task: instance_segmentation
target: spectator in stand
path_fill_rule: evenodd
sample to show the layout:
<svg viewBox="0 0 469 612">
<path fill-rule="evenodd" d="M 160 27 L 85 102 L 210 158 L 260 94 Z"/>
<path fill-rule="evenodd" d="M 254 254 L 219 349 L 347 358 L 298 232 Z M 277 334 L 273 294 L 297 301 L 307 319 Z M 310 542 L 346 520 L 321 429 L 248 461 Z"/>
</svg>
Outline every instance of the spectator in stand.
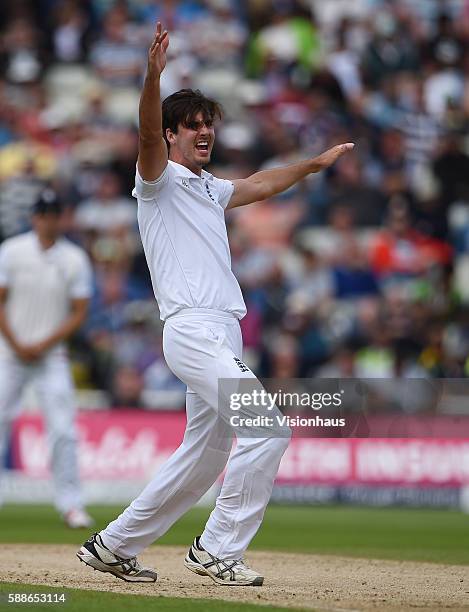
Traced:
<svg viewBox="0 0 469 612">
<path fill-rule="evenodd" d="M 44 188 L 44 184 L 35 173 L 32 162 L 28 162 L 23 172 L 14 175 L 4 180 L 0 192 L 0 241 L 20 233 L 30 228 L 30 221 L 32 209 L 34 204 L 37 200 L 40 193 Z"/>
<path fill-rule="evenodd" d="M 453 203 L 460 201 L 469 202 L 469 153 L 465 149 L 463 139 L 461 134 L 456 132 L 447 135 L 440 146 L 438 154 L 434 160 L 433 165 L 433 171 L 435 176 L 438 181 L 441 194 L 441 199 L 446 212 Z"/>
<path fill-rule="evenodd" d="M 22 85 L 38 82 L 41 78 L 46 64 L 46 57 L 39 30 L 34 25 L 31 19 L 25 16 L 15 18 L 8 24 L 2 36 L 2 44 L 0 48 L 0 76 L 11 84 Z"/>
<path fill-rule="evenodd" d="M 387 328 L 383 321 L 378 319 L 369 330 L 369 337 L 367 345 L 357 351 L 355 359 L 355 373 L 358 378 L 392 378 L 394 374 L 395 356 L 391 345 L 390 338 Z"/>
<path fill-rule="evenodd" d="M 188 31 L 190 43 L 203 67 L 222 67 L 226 70 L 238 70 L 240 66 L 241 53 L 247 37 L 247 30 L 234 13 L 232 0 L 209 0 L 206 4 L 210 10 L 195 20 Z"/>
<path fill-rule="evenodd" d="M 293 335 L 281 334 L 276 337 L 271 348 L 271 352 L 270 377 L 276 379 L 289 381 L 287 380 L 298 378 L 300 374 L 300 354 L 298 342 Z"/>
<path fill-rule="evenodd" d="M 300 257 L 301 263 L 299 278 L 291 282 L 290 291 L 287 301 L 287 308 L 294 311 L 306 309 L 315 312 L 324 312 L 329 308 L 334 290 L 333 276 L 330 269 L 325 263 L 313 250 L 305 248 L 298 247 L 298 253 Z"/>
<path fill-rule="evenodd" d="M 393 277 L 403 278 L 416 277 L 424 273 L 433 266 L 438 264 L 443 265 L 449 263 L 451 256 L 451 250 L 448 244 L 427 237 L 413 230 L 408 209 L 404 200 L 395 200 L 391 203 L 385 229 L 377 236 L 372 245 L 370 256 L 373 269 L 382 279 L 389 279 Z"/>
<path fill-rule="evenodd" d="M 377 226 L 381 224 L 385 215 L 386 202 L 382 191 L 372 186 L 367 186 L 364 182 L 362 162 L 357 155 L 351 155 L 349 159 L 344 163 L 339 163 L 335 169 L 330 182 L 330 188 L 328 195 L 329 201 L 332 206 L 337 203 L 345 203 L 353 209 L 356 222 L 358 226 Z"/>
<path fill-rule="evenodd" d="M 77 227 L 83 235 L 88 237 L 87 241 L 90 249 L 100 237 L 108 237 L 120 242 L 114 246 L 120 250 L 124 249 L 131 253 L 134 247 L 134 238 L 137 218 L 135 206 L 130 198 L 121 195 L 120 182 L 119 178 L 115 173 L 108 171 L 103 174 L 94 196 L 80 203 L 75 214 L 75 222 Z"/>
<path fill-rule="evenodd" d="M 444 326 L 441 321 L 435 321 L 430 326 L 426 334 L 426 341 L 422 351 L 419 357 L 419 363 L 431 376 L 441 378 L 445 376 L 445 365 L 444 334 Z"/>
<path fill-rule="evenodd" d="M 104 16 L 103 33 L 91 49 L 90 58 L 91 63 L 98 75 L 104 82 L 113 87 L 129 87 L 136 86 L 140 80 L 145 60 L 145 55 L 141 46 L 135 41 L 131 39 L 129 28 L 130 24 L 125 11 L 121 9 L 119 4 Z"/>
<path fill-rule="evenodd" d="M 144 388 L 152 392 L 167 391 L 176 391 L 185 395 L 186 387 L 179 379 L 175 377 L 165 362 L 160 343 L 158 354 L 152 363 L 145 369 L 143 374 Z"/>
<path fill-rule="evenodd" d="M 341 89 L 351 104 L 359 105 L 363 91 L 362 78 L 359 67 L 360 59 L 358 53 L 353 49 L 349 48 L 348 31 L 350 24 L 348 20 L 344 19 L 338 29 L 336 47 L 334 51 L 327 56 L 327 67 L 340 84 Z"/>
<path fill-rule="evenodd" d="M 426 172 L 437 147 L 438 140 L 441 135 L 441 127 L 437 119 L 430 114 L 426 105 L 424 84 L 415 80 L 409 80 L 407 77 L 401 80 L 403 93 L 398 114 L 394 126 L 404 134 L 405 140 L 407 174 L 410 188 L 415 191 L 419 189 L 422 178 L 422 171 Z"/>
<path fill-rule="evenodd" d="M 54 23 L 52 35 L 53 53 L 57 60 L 65 63 L 83 62 L 86 58 L 91 30 L 90 16 L 85 11 L 83 6 L 76 0 L 63 0 L 56 8 L 54 18 Z"/>
<path fill-rule="evenodd" d="M 431 63 L 441 66 L 456 65 L 461 65 L 465 49 L 465 43 L 459 34 L 457 22 L 446 12 L 441 12 L 437 17 L 434 27 L 430 29 L 428 38 L 424 40 L 421 46 L 421 54 L 423 63 Z"/>
<path fill-rule="evenodd" d="M 371 155 L 367 165 L 366 176 L 370 184 L 376 188 L 380 188 L 388 198 L 397 194 L 404 194 L 412 198 L 409 188 L 407 172 L 405 142 L 402 132 L 396 129 L 385 129 L 379 136 L 377 146 L 377 151 Z"/>
<path fill-rule="evenodd" d="M 464 66 L 465 54 L 467 55 L 467 43 L 460 34 L 457 25 L 447 13 L 441 13 L 438 18 L 436 32 L 424 45 L 423 53 L 426 60 L 425 69 L 428 73 L 424 86 L 425 103 L 429 113 L 439 121 L 445 129 L 464 129 L 465 118 L 462 108 L 464 102 L 465 84 Z"/>
<path fill-rule="evenodd" d="M 355 217 L 353 208 L 346 202 L 340 202 L 330 207 L 328 211 L 327 225 L 314 235 L 314 247 L 319 256 L 330 266 L 340 265 L 346 261 L 346 253 L 344 248 L 350 241 L 355 239 L 358 229 L 355 223 Z"/>
<path fill-rule="evenodd" d="M 280 73 L 294 66 L 301 66 L 307 71 L 319 63 L 320 55 L 320 41 L 317 30 L 313 22 L 311 11 L 306 10 L 298 0 L 274 0 L 270 17 L 270 22 L 266 25 L 251 39 L 248 60 L 248 72 L 255 76 L 261 75 L 265 67 L 269 62 L 273 61 Z"/>
<path fill-rule="evenodd" d="M 377 281 L 373 272 L 370 268 L 366 251 L 358 242 L 355 237 L 348 240 L 342 247 L 342 261 L 336 263 L 333 269 L 333 276 L 334 294 L 337 299 L 356 299 L 365 296 L 376 296 L 379 291 Z"/>
<path fill-rule="evenodd" d="M 127 366 L 117 368 L 114 375 L 111 392 L 111 397 L 112 405 L 117 408 L 137 408 L 142 407 L 142 393 L 144 389 L 142 375 L 134 367 Z"/>
<path fill-rule="evenodd" d="M 316 370 L 315 376 L 319 378 L 351 378 L 356 376 L 355 361 L 355 354 L 353 346 L 344 345 L 339 347 L 332 357 L 327 363 Z"/>
<path fill-rule="evenodd" d="M 362 61 L 365 80 L 372 88 L 379 87 L 382 82 L 392 75 L 397 73 L 417 71 L 419 64 L 418 52 L 403 24 L 398 22 L 392 13 L 383 10 L 376 13 L 373 31 L 373 36 L 364 54 Z"/>
</svg>

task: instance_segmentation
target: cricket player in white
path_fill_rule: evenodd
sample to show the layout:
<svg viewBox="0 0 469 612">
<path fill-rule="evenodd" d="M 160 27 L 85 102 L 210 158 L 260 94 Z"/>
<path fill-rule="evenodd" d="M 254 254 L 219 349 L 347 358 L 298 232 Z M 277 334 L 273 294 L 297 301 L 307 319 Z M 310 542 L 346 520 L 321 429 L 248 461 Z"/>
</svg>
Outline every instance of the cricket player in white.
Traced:
<svg viewBox="0 0 469 612">
<path fill-rule="evenodd" d="M 157 579 L 156 571 L 139 565 L 136 555 L 157 539 L 209 489 L 227 464 L 224 482 L 215 507 L 200 537 L 196 537 L 184 561 L 186 567 L 223 585 L 262 585 L 264 577 L 243 563 L 244 552 L 261 524 L 281 458 L 289 442 L 289 432 L 281 437 L 238 437 L 235 449 L 231 452 L 233 431 L 226 417 L 227 406 L 218 397 L 218 379 L 256 378 L 242 362 L 242 341 L 239 324 L 246 311 L 240 288 L 232 272 L 224 215 L 225 210 L 265 199 L 286 189 L 309 174 L 330 166 L 340 155 L 354 147 L 351 143 L 337 146 L 318 157 L 291 166 L 257 173 L 246 179 L 230 181 L 216 178 L 202 169 L 209 162 L 215 136 L 214 121 L 221 113 L 217 103 L 206 98 L 199 91 L 183 90 L 168 97 L 161 107 L 159 81 L 166 62 L 168 35 L 158 24 L 148 58 L 148 68 L 140 104 L 139 151 L 134 195 L 138 202 L 138 219 L 143 244 L 164 326 L 163 349 L 168 366 L 188 387 L 186 404 L 187 426 L 182 444 L 163 466 L 137 499 L 114 521 L 98 534 L 94 534 L 77 553 L 79 558 L 90 566 L 128 581 L 150 582 Z"/>
<path fill-rule="evenodd" d="M 61 236 L 61 206 L 52 190 L 45 190 L 35 205 L 32 219 L 33 231 L 6 240 L 0 247 L 0 466 L 3 462 L 11 422 L 19 409 L 23 388 L 32 379 L 36 384 L 39 401 L 44 414 L 50 449 L 51 466 L 55 488 L 55 503 L 68 526 L 75 528 L 90 526 L 93 521 L 84 509 L 79 482 L 76 449 L 74 391 L 64 341 L 80 327 L 85 317 L 92 290 L 92 273 L 88 257 L 83 250 Z"/>
</svg>

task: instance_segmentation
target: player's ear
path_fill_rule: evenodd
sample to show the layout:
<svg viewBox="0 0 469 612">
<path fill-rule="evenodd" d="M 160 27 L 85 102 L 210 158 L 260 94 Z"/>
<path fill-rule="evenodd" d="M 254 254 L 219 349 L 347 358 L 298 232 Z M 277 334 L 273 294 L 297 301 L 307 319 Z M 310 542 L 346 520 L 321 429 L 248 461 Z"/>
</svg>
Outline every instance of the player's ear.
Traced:
<svg viewBox="0 0 469 612">
<path fill-rule="evenodd" d="M 174 144 L 175 142 L 176 136 L 168 127 L 166 130 L 166 137 L 167 141 L 171 144 Z"/>
</svg>

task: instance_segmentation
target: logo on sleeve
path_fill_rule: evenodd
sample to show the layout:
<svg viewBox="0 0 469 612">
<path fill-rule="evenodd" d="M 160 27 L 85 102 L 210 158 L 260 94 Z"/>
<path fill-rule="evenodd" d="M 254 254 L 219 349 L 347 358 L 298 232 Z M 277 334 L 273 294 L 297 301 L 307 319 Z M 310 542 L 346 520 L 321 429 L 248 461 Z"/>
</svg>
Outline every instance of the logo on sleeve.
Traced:
<svg viewBox="0 0 469 612">
<path fill-rule="evenodd" d="M 242 373 L 250 371 L 249 370 L 249 369 L 241 360 L 236 357 L 233 358 Z"/>
</svg>

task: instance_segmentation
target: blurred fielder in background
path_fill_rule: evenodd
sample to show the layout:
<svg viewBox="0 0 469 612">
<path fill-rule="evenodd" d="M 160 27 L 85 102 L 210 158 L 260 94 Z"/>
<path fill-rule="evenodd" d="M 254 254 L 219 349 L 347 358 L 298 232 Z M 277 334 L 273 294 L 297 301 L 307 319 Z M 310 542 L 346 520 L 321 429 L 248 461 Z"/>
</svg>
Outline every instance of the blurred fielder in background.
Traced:
<svg viewBox="0 0 469 612">
<path fill-rule="evenodd" d="M 16 413 L 25 385 L 32 379 L 36 383 L 39 401 L 44 413 L 50 448 L 51 467 L 54 481 L 56 506 L 69 528 L 89 527 L 93 521 L 84 509 L 79 481 L 74 420 L 74 390 L 64 342 L 83 324 L 92 290 L 92 275 L 90 263 L 84 251 L 61 236 L 61 204 L 52 190 L 46 189 L 35 203 L 32 221 L 34 230 L 5 241 L 0 248 L 0 466 L 3 462 L 11 422 Z"/>
<path fill-rule="evenodd" d="M 288 445 L 290 431 L 283 437 L 238 438 L 236 447 L 230 457 L 233 433 L 218 402 L 218 379 L 257 378 L 242 361 L 242 340 L 239 321 L 247 312 L 239 285 L 231 270 L 231 261 L 223 210 L 263 200 L 285 190 L 310 174 L 325 169 L 353 147 L 352 143 L 336 146 L 320 156 L 293 165 L 257 173 L 246 179 L 230 181 L 216 178 L 201 168 L 209 163 L 215 136 L 214 123 L 222 115 L 219 105 L 199 92 L 185 89 L 173 94 L 160 104 L 160 76 L 165 66 L 168 35 L 158 22 L 155 38 L 149 52 L 148 70 L 140 102 L 139 151 L 134 195 L 137 199 L 139 227 L 155 293 L 165 325 L 163 336 L 164 354 L 169 367 L 188 387 L 186 403 L 187 427 L 183 442 L 137 499 L 103 531 L 92 536 L 80 549 L 77 556 L 90 566 L 128 581 L 149 582 L 157 580 L 156 571 L 139 566 L 136 555 L 157 539 L 209 489 L 229 461 L 222 489 L 202 535 L 196 538 L 185 559 L 185 566 L 195 573 L 208 576 L 218 584 L 262 586 L 263 577 L 243 562 L 244 553 L 261 524 L 281 458 Z"/>
</svg>

